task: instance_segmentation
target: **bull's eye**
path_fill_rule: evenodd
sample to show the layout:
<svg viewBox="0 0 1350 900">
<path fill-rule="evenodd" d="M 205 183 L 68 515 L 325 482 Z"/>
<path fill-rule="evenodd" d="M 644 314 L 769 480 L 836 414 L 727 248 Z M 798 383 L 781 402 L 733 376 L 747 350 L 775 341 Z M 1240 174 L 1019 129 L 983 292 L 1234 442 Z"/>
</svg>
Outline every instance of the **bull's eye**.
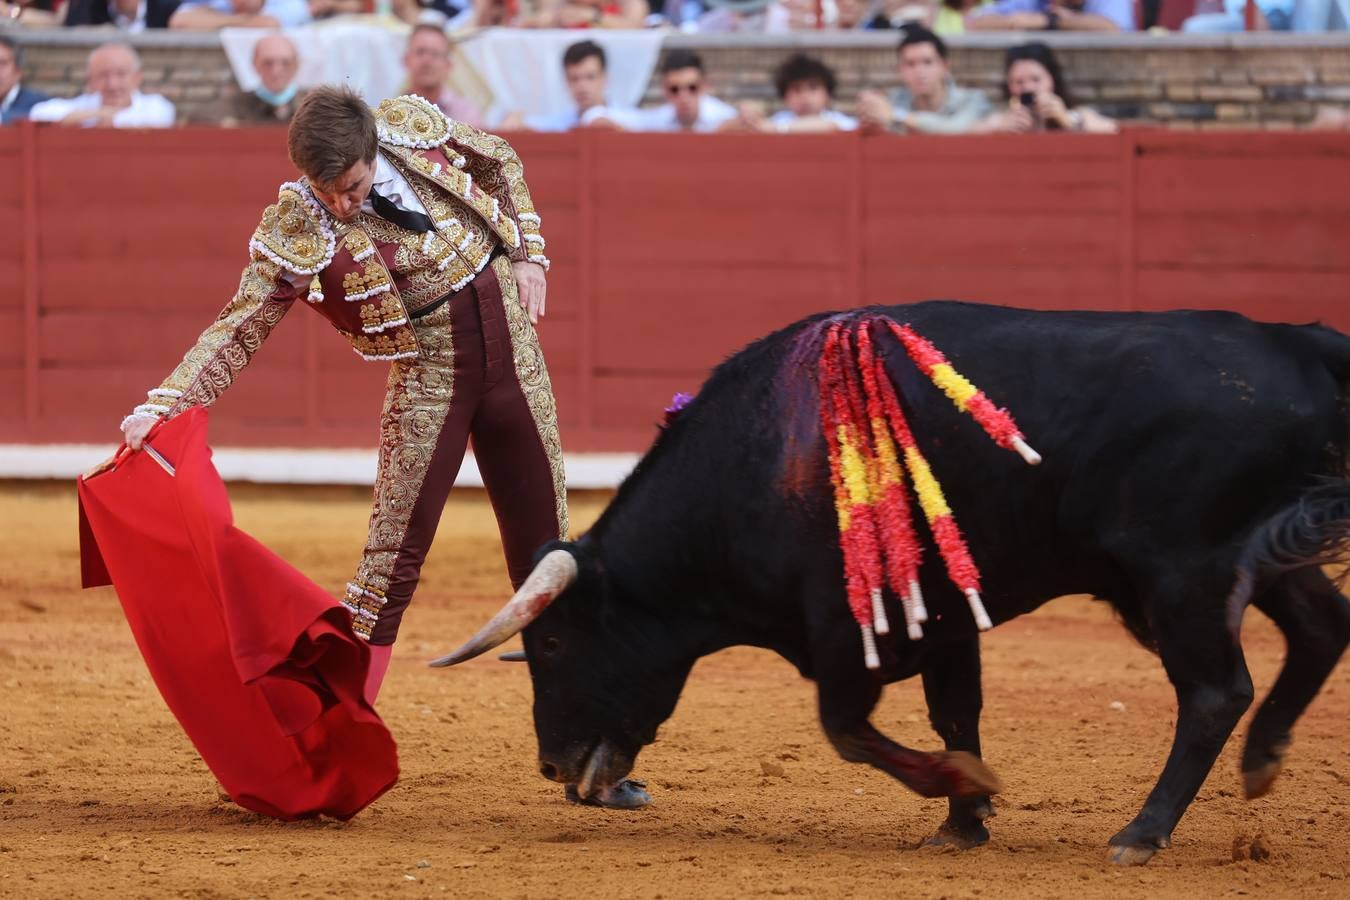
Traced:
<svg viewBox="0 0 1350 900">
<path fill-rule="evenodd" d="M 541 649 L 544 654 L 550 655 L 555 653 L 560 649 L 561 643 L 557 637 L 553 636 L 546 636 L 541 643 Z"/>
</svg>

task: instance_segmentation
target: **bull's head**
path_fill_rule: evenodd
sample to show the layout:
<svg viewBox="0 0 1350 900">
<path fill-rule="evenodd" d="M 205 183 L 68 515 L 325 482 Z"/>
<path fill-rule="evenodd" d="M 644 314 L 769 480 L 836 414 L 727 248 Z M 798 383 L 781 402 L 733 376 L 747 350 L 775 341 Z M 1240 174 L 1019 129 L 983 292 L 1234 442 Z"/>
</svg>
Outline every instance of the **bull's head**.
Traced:
<svg viewBox="0 0 1350 900">
<path fill-rule="evenodd" d="M 582 798 L 618 784 L 632 769 L 640 748 L 654 740 L 658 726 L 672 713 L 688 673 L 699 654 L 694 636 L 687 628 L 669 628 L 648 605 L 620 601 L 592 547 L 560 542 L 548 549 L 514 597 L 462 648 L 430 665 L 452 666 L 491 650 L 522 630 L 534 691 L 534 713 L 541 773 L 552 780 L 576 786 Z"/>
</svg>

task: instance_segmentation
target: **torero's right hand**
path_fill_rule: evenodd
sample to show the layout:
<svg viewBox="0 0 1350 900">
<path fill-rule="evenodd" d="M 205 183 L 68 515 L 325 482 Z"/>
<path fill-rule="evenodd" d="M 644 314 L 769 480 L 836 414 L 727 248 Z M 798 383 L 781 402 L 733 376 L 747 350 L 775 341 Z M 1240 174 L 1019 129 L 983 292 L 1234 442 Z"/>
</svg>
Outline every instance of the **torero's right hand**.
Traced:
<svg viewBox="0 0 1350 900">
<path fill-rule="evenodd" d="M 136 451 L 140 450 L 148 433 L 160 420 L 155 416 L 134 416 L 128 418 L 123 424 L 123 433 L 125 442 L 131 450 Z"/>
</svg>

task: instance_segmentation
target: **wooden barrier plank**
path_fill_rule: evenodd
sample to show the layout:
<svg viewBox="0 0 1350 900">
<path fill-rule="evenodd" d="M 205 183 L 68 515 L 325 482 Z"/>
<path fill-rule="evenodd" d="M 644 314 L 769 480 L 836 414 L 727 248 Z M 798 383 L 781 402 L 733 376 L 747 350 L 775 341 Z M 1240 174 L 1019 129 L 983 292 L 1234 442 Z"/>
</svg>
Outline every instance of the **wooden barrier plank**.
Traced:
<svg viewBox="0 0 1350 900">
<path fill-rule="evenodd" d="M 954 212 L 933 209 L 920 215 L 909 214 L 901 207 L 870 212 L 864 237 L 867 264 L 874 266 L 922 264 L 926 267 L 960 267 L 971 264 L 984 268 L 1000 265 L 1037 268 L 1053 265 L 1069 268 L 1114 267 L 1119 261 L 1118 213 L 1072 212 L 1055 214 L 1040 212 Z"/>
<path fill-rule="evenodd" d="M 635 372 L 706 370 L 746 343 L 803 316 L 828 309 L 860 305 L 856 299 L 847 296 L 838 267 L 772 266 L 710 266 L 634 265 L 617 262 L 601 270 L 596 296 L 595 359 L 597 370 L 619 369 Z"/>
<path fill-rule="evenodd" d="M 5 229 L 1 234 L 16 235 L 23 201 L 22 180 L 23 175 L 21 133 L 18 127 L 0 129 L 0 224 Z"/>
<path fill-rule="evenodd" d="M 865 273 L 864 294 L 876 303 L 906 303 L 932 299 L 951 299 L 1038 309 L 1118 309 L 1115 272 L 1105 269 L 1062 269 L 1049 264 L 1040 268 L 1007 269 L 1002 267 L 953 266 L 940 269 L 916 265 L 912 267 L 868 267 Z"/>
<path fill-rule="evenodd" d="M 0 307 L 0 334 L 16 336 L 23 335 L 25 315 L 21 302 L 5 307 Z M 22 366 L 25 356 L 23 341 L 15 339 L 0 341 L 0 367 Z M 1 293 L 11 293 L 7 291 Z"/>
<path fill-rule="evenodd" d="M 550 299 L 550 310 L 538 326 L 537 331 L 551 378 L 562 372 L 578 373 L 581 365 L 581 324 L 576 318 L 566 318 L 554 315 Z"/>
<path fill-rule="evenodd" d="M 1148 310 L 1177 309 L 1228 309 L 1238 311 L 1259 320 L 1298 323 L 1320 320 L 1350 334 L 1350 305 L 1344 301 L 1350 294 L 1350 271 L 1264 271 L 1238 268 L 1215 271 L 1206 270 L 1141 268 L 1138 273 L 1137 308 Z"/>
<path fill-rule="evenodd" d="M 349 428 L 360 434 L 373 446 L 378 442 L 379 417 L 381 412 L 389 370 L 389 364 L 363 361 L 348 351 L 351 361 L 340 365 L 325 366 L 322 373 L 321 389 L 318 395 L 319 405 L 319 424 L 324 427 Z"/>
<path fill-rule="evenodd" d="M 1207 268 L 1350 269 L 1350 254 L 1346 250 L 1345 234 L 1350 233 L 1350 206 L 1337 212 L 1325 212 L 1318 215 L 1284 211 L 1253 211 L 1195 212 L 1184 210 L 1166 213 L 1140 213 L 1137 234 L 1137 261 L 1144 266 L 1190 266 Z"/>
<path fill-rule="evenodd" d="M 598 139 L 597 171 L 602 173 L 594 186 L 596 251 L 600 260 L 677 262 L 689 266 L 723 263 L 775 263 L 785 260 L 842 264 L 845 259 L 843 203 L 849 177 L 843 165 L 846 145 L 838 141 L 801 139 L 779 142 L 729 136 L 715 137 L 684 136 L 673 141 L 630 140 L 636 136 L 606 135 Z"/>
<path fill-rule="evenodd" d="M 24 441 L 26 432 L 24 420 L 25 378 L 22 353 L 19 353 L 16 359 L 0 359 L 0 420 L 5 430 L 0 430 L 0 440 L 7 442 Z M 12 432 L 17 437 L 7 438 L 2 436 L 7 432 Z M 87 423 L 81 421 L 79 426 L 87 428 Z"/>
<path fill-rule="evenodd" d="M 23 309 L 24 303 L 23 279 L 24 265 L 21 258 L 10 259 L 0 258 L 0 311 L 18 311 Z M 17 336 L 22 334 L 22 327 L 10 334 Z"/>
<path fill-rule="evenodd" d="M 920 219 L 933 212 L 1007 212 L 1011 213 L 1116 212 L 1122 204 L 1117 139 L 1075 136 L 1064 142 L 1063 136 L 1039 135 L 1028 138 L 946 138 L 921 141 L 865 141 L 863 154 L 865 219 L 870 223 L 873 216 L 886 212 L 907 213 Z"/>
<path fill-rule="evenodd" d="M 664 410 L 677 392 L 696 393 L 710 373 L 705 370 L 692 370 L 686 373 L 637 374 L 629 373 L 600 373 L 595 378 L 596 417 L 595 422 L 597 429 L 651 429 L 649 434 L 655 435 L 656 427 L 664 418 Z"/>
<path fill-rule="evenodd" d="M 1298 159 L 1294 158 L 1255 159 L 1240 157 L 1162 157 L 1144 156 L 1138 170 L 1138 209 L 1144 213 L 1191 212 L 1293 212 L 1309 214 L 1336 213 L 1350 208 L 1350 157 Z"/>
</svg>

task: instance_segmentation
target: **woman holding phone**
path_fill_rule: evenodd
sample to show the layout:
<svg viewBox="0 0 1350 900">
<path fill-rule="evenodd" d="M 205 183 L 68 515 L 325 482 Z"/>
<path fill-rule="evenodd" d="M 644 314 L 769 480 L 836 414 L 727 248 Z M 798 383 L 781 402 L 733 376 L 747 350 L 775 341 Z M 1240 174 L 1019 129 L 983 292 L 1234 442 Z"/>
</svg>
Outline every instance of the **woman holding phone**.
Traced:
<svg viewBox="0 0 1350 900">
<path fill-rule="evenodd" d="M 977 127 L 977 131 L 987 133 L 1022 133 L 1054 130 L 1092 133 L 1114 133 L 1119 129 L 1116 122 L 1088 107 L 1076 106 L 1058 61 L 1050 47 L 1040 41 L 1010 47 L 1005 60 L 1004 95 L 1006 106 L 994 112 Z"/>
</svg>

